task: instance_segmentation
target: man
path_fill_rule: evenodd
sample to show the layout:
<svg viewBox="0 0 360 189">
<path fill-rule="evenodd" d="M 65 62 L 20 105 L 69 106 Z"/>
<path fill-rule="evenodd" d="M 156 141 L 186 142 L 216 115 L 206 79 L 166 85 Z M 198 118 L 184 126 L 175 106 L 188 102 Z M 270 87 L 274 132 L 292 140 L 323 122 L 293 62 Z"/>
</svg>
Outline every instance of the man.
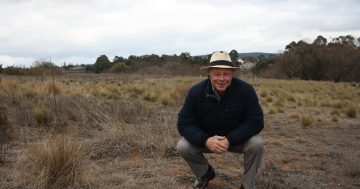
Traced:
<svg viewBox="0 0 360 189">
<path fill-rule="evenodd" d="M 194 188 L 204 188 L 209 184 L 207 183 L 215 177 L 215 171 L 203 154 L 204 153 L 213 153 L 222 154 L 228 151 L 236 153 L 244 153 L 244 175 L 240 188 L 251 189 L 255 189 L 255 176 L 260 165 L 263 153 L 263 142 L 260 136 L 256 135 L 264 128 L 263 113 L 259 104 L 257 96 L 252 86 L 241 80 L 233 77 L 233 72 L 239 70 L 231 61 L 229 54 L 219 51 L 212 54 L 210 61 L 210 65 L 200 69 L 208 71 L 208 79 L 200 82 L 192 87 L 188 93 L 183 106 L 178 115 L 178 122 L 177 124 L 179 132 L 183 137 L 177 144 L 177 151 L 186 161 L 197 178 L 194 184 Z"/>
</svg>

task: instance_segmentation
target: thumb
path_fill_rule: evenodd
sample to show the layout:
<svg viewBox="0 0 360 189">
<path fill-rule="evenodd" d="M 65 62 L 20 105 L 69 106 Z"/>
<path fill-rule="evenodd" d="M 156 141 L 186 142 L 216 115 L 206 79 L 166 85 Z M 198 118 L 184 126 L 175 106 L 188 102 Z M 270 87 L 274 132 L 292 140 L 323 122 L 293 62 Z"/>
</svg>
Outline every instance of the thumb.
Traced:
<svg viewBox="0 0 360 189">
<path fill-rule="evenodd" d="M 225 136 L 220 136 L 216 135 L 215 137 L 219 140 L 221 140 L 225 139 Z"/>
</svg>

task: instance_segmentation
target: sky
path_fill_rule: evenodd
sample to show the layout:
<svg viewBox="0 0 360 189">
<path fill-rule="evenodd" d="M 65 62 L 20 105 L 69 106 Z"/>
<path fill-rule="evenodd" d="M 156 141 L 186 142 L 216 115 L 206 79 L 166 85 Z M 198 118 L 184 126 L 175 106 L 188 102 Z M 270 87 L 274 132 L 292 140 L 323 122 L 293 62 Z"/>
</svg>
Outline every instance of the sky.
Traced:
<svg viewBox="0 0 360 189">
<path fill-rule="evenodd" d="M 168 55 L 179 54 L 183 52 L 188 52 L 192 55 L 198 55 L 209 54 L 215 51 L 221 50 L 229 52 L 234 49 L 239 52 L 259 52 L 278 53 L 284 51 L 286 45 L 293 41 L 305 40 L 311 42 L 319 35 L 329 39 L 344 35 L 351 35 L 355 37 L 360 37 L 360 0 L 243 0 L 0 0 L 0 64 L 4 66 L 31 66 L 35 61 L 44 60 L 50 60 L 57 65 L 70 64 L 93 64 L 99 56 L 105 54 L 111 60 L 116 56 L 122 56 L 126 58 L 130 55 L 142 56 L 147 54 Z"/>
</svg>

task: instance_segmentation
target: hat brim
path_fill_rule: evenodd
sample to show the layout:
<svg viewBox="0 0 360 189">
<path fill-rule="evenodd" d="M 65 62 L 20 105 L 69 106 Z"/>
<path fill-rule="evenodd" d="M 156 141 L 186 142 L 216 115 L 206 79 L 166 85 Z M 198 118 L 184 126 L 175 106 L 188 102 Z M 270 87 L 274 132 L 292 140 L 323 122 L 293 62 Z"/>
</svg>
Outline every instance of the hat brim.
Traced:
<svg viewBox="0 0 360 189">
<path fill-rule="evenodd" d="M 228 69 L 232 69 L 234 71 L 239 71 L 240 69 L 239 67 L 235 67 L 224 65 L 214 65 L 216 66 L 212 66 L 202 67 L 199 69 L 202 71 L 209 71 L 209 69 L 214 68 L 219 68 Z"/>
</svg>

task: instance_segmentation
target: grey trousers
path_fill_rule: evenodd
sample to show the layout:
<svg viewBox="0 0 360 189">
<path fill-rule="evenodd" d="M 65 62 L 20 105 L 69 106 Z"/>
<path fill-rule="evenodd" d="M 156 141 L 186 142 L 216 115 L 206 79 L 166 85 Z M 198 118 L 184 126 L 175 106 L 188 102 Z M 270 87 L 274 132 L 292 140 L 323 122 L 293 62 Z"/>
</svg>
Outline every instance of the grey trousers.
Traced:
<svg viewBox="0 0 360 189">
<path fill-rule="evenodd" d="M 257 171 L 260 166 L 263 153 L 263 141 L 261 137 L 257 135 L 251 137 L 248 141 L 241 145 L 236 146 L 229 148 L 229 152 L 240 153 L 244 153 L 244 175 L 242 180 L 242 184 L 245 189 L 255 189 L 255 178 Z M 206 148 L 204 148 L 195 146 L 190 143 L 183 137 L 177 144 L 177 150 L 180 156 L 184 158 L 189 165 L 195 176 L 199 178 L 205 174 L 208 168 L 209 162 L 202 153 L 213 153 Z"/>
</svg>

